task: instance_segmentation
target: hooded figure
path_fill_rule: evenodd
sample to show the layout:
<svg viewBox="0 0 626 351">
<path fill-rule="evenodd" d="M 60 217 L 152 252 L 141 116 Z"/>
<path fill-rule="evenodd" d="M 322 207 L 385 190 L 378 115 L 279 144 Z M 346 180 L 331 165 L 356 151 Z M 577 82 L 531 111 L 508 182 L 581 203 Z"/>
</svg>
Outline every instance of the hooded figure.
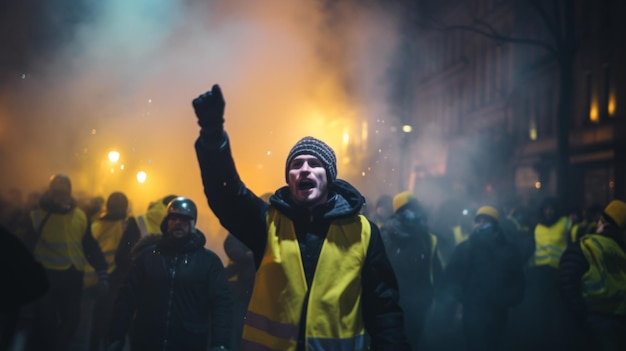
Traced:
<svg viewBox="0 0 626 351">
<path fill-rule="evenodd" d="M 584 235 L 578 242 L 568 247 L 562 256 L 559 267 L 559 280 L 561 293 L 570 316 L 575 322 L 578 329 L 576 335 L 582 338 L 581 343 L 585 349 L 604 350 L 623 350 L 626 346 L 626 244 L 624 240 L 626 225 L 626 203 L 620 200 L 613 200 L 605 208 L 597 225 L 596 233 Z"/>
<path fill-rule="evenodd" d="M 433 301 L 435 283 L 440 277 L 442 270 L 437 251 L 437 238 L 429 232 L 426 215 L 416 196 L 409 191 L 398 193 L 392 200 L 393 214 L 384 223 L 381 227 L 381 233 L 387 254 L 397 277 L 400 290 L 400 304 L 404 311 L 406 333 L 412 348 L 417 351 L 427 312 Z"/>
<path fill-rule="evenodd" d="M 122 350 L 126 334 L 128 331 L 132 350 L 224 350 L 229 348 L 232 319 L 232 298 L 222 263 L 217 255 L 204 247 L 206 240 L 204 235 L 194 226 L 198 216 L 196 206 L 189 198 L 177 197 L 168 204 L 165 217 L 161 224 L 162 236 L 148 236 L 139 241 L 138 245 L 143 247 L 134 260 L 128 277 L 120 290 L 115 303 L 109 338 L 109 351 Z"/>
<path fill-rule="evenodd" d="M 505 236 L 499 226 L 499 212 L 491 206 L 482 206 L 475 214 L 475 228 L 467 240 L 457 246 L 444 272 L 444 289 L 458 300 L 463 308 L 462 322 L 468 350 L 501 350 L 506 327 L 508 310 L 521 302 L 524 292 L 524 274 L 518 250 Z"/>
</svg>

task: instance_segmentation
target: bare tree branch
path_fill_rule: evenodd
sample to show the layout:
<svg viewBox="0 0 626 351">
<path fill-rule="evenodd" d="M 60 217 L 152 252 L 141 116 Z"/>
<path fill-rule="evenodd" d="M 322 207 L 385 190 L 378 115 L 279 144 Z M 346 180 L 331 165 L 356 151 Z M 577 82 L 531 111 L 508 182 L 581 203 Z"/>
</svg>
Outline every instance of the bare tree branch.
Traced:
<svg viewBox="0 0 626 351">
<path fill-rule="evenodd" d="M 432 25 L 424 25 L 428 28 L 443 31 L 453 31 L 455 30 L 466 31 L 481 35 L 494 40 L 513 43 L 537 46 L 543 48 L 552 54 L 558 55 L 558 50 L 552 45 L 546 42 L 532 39 L 501 35 L 490 25 L 484 22 L 476 20 L 488 30 L 484 30 L 476 26 L 468 25 L 447 25 L 431 20 Z"/>
<path fill-rule="evenodd" d="M 556 43 L 560 43 L 562 39 L 561 36 L 561 31 L 558 26 L 559 23 L 555 21 L 555 19 L 550 17 L 546 10 L 541 4 L 544 3 L 544 0 L 532 0 L 528 2 L 535 10 L 546 26 L 550 33 L 553 37 Z M 559 6 L 556 3 L 555 6 Z M 570 1 L 566 0 L 564 1 Z"/>
</svg>

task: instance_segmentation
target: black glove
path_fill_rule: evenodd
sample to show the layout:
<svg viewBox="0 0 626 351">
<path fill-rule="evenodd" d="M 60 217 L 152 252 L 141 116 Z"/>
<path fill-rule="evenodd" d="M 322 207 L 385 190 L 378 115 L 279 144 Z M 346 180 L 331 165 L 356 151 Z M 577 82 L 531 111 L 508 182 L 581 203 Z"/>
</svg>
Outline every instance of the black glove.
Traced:
<svg viewBox="0 0 626 351">
<path fill-rule="evenodd" d="M 212 88 L 212 90 L 205 93 L 194 99 L 192 103 L 198 120 L 198 123 L 203 130 L 222 130 L 224 121 L 223 114 L 224 116 L 225 102 L 219 85 L 215 84 Z"/>
</svg>

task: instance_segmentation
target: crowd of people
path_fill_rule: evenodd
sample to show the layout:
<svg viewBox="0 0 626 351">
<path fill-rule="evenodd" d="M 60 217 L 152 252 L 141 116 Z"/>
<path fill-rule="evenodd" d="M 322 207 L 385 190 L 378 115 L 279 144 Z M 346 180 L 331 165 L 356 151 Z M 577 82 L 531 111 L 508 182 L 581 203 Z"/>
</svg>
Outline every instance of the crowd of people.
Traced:
<svg viewBox="0 0 626 351">
<path fill-rule="evenodd" d="M 207 203 L 228 233 L 222 245 L 229 261 L 225 262 L 205 246 L 207 237 L 197 228 L 198 209 L 205 201 L 172 194 L 158 197 L 143 214 L 132 215 L 126 195 L 119 190 L 103 198 L 75 199 L 68 175 L 55 174 L 43 195 L 33 194 L 24 205 L 1 201 L 3 290 L 1 350 L 117 351 L 128 350 L 274 350 L 297 351 L 355 350 L 395 351 L 422 350 L 626 350 L 626 203 L 620 200 L 590 207 L 583 213 L 562 211 L 557 199 L 545 198 L 534 217 L 518 206 L 479 202 L 465 208 L 452 198 L 434 209 L 411 190 L 383 195 L 370 203 L 352 184 L 338 177 L 336 154 L 326 142 L 310 136 L 300 139 L 288 152 L 284 173 L 286 185 L 269 194 L 255 195 L 239 176 L 224 126 L 225 101 L 219 85 L 192 100 L 200 131 L 195 146 Z"/>
</svg>

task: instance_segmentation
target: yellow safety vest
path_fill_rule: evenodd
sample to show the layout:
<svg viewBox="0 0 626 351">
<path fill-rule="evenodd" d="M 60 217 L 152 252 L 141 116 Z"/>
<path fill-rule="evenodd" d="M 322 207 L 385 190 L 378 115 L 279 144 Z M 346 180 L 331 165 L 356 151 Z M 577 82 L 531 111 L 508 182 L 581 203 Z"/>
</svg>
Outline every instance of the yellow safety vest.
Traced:
<svg viewBox="0 0 626 351">
<path fill-rule="evenodd" d="M 115 260 L 115 255 L 117 250 L 126 226 L 126 220 L 122 219 L 112 221 L 99 219 L 94 221 L 91 226 L 92 234 L 96 240 L 98 242 L 108 264 L 108 273 L 110 274 L 116 269 Z M 96 285 L 98 282 L 98 277 L 93 267 L 89 265 L 85 267 L 84 286 L 88 287 Z"/>
<path fill-rule="evenodd" d="M 620 315 L 626 315 L 626 255 L 619 245 L 611 238 L 598 234 L 590 234 L 582 237 L 580 245 L 585 256 L 590 265 L 589 270 L 582 276 L 583 294 L 588 312 L 593 312 Z"/>
<path fill-rule="evenodd" d="M 566 217 L 562 217 L 555 223 L 552 226 L 548 227 L 542 224 L 537 224 L 534 235 L 536 245 L 534 258 L 534 262 L 536 266 L 546 265 L 558 268 L 560 258 L 567 245 L 567 238 L 571 225 L 570 220 Z"/>
<path fill-rule="evenodd" d="M 50 214 L 42 229 L 34 250 L 34 256 L 46 269 L 55 270 L 66 270 L 73 266 L 80 271 L 84 271 L 86 264 L 82 242 L 86 233 L 88 222 L 85 214 L 80 208 L 75 208 L 64 214 L 54 213 Z M 34 228 L 37 230 L 47 214 L 47 211 L 40 209 L 31 212 L 31 220 Z"/>
<path fill-rule="evenodd" d="M 160 226 L 165 216 L 167 206 L 160 200 L 152 205 L 145 214 L 140 215 L 136 216 L 138 226 L 140 231 L 141 237 L 144 237 L 150 234 L 161 234 Z"/>
<path fill-rule="evenodd" d="M 329 228 L 321 250 L 312 285 L 308 288 L 305 276 L 298 241 L 296 237 L 293 222 L 271 206 L 267 218 L 267 228 L 268 236 L 265 254 L 256 275 L 254 288 L 245 323 L 242 341 L 242 349 L 250 348 L 259 351 L 296 351 L 301 312 L 305 297 L 309 292 L 306 326 L 306 351 L 337 350 L 365 350 L 365 332 L 361 308 L 361 271 L 366 255 L 372 229 L 367 219 L 361 215 L 334 221 Z"/>
<path fill-rule="evenodd" d="M 462 242 L 468 239 L 469 235 L 469 234 L 463 232 L 461 225 L 457 225 L 452 228 L 453 232 L 455 245 L 459 245 Z"/>
</svg>

